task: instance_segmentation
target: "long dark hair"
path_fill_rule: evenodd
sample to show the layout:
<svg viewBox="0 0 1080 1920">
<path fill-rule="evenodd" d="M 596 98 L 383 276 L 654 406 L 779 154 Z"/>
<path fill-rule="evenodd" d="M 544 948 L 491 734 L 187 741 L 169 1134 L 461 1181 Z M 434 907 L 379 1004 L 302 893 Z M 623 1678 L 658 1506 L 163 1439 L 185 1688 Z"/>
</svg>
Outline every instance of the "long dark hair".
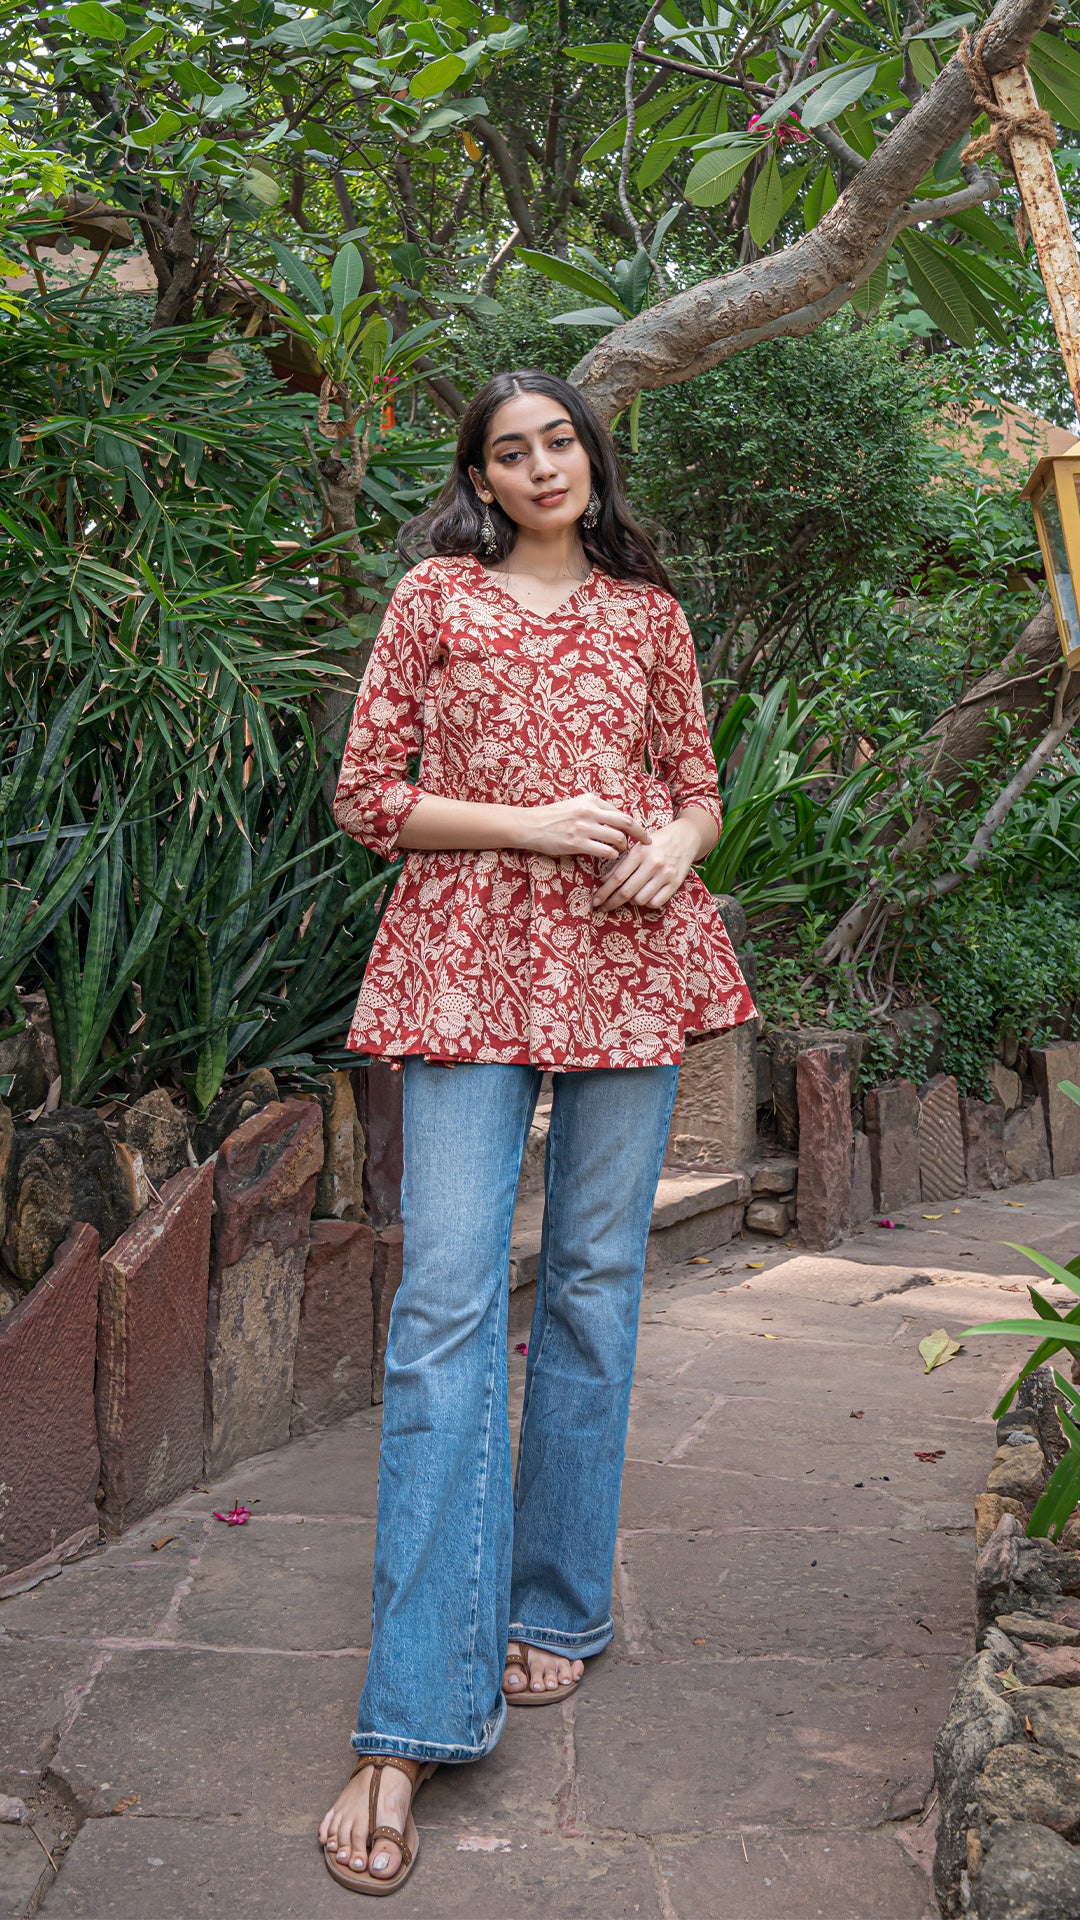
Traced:
<svg viewBox="0 0 1080 1920">
<path fill-rule="evenodd" d="M 484 470 L 487 434 L 494 414 L 504 403 L 526 392 L 548 395 L 565 411 L 589 457 L 593 486 L 600 503 L 596 524 L 590 528 L 579 522 L 580 539 L 589 562 L 616 578 L 649 582 L 673 593 L 672 585 L 651 538 L 632 516 L 627 505 L 621 468 L 611 435 L 576 388 L 560 377 L 535 368 L 495 375 L 475 394 L 460 422 L 454 465 L 436 503 L 403 527 L 398 537 L 398 552 L 409 565 L 426 553 L 465 555 L 492 561 L 504 559 L 514 547 L 518 525 L 494 501 L 488 509 L 496 543 L 495 552 L 481 553 L 481 532 L 485 509 L 470 478 L 469 467 Z"/>
</svg>

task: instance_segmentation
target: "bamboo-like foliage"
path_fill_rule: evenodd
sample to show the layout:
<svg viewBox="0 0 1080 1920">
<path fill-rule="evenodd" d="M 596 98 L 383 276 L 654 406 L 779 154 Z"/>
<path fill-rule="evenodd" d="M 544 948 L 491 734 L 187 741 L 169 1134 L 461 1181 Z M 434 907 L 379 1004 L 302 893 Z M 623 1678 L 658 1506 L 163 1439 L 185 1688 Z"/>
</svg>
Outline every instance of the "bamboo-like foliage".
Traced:
<svg viewBox="0 0 1080 1920">
<path fill-rule="evenodd" d="M 862 870 L 889 817 L 886 805 L 867 812 L 869 798 L 883 794 L 891 778 L 884 764 L 867 765 L 846 774 L 834 774 L 826 763 L 831 744 L 818 723 L 818 698 L 801 698 L 792 682 L 780 679 L 765 695 L 743 693 L 733 702 L 713 735 L 723 803 L 723 832 L 702 870 L 711 892 L 735 892 L 750 913 L 778 906 L 827 908 L 842 899 Z"/>
<path fill-rule="evenodd" d="M 305 516 L 320 510 L 307 488 L 303 422 L 309 409 L 233 359 L 215 363 L 216 329 L 208 324 L 149 333 L 145 315 L 114 301 L 98 307 L 70 298 L 30 304 L 0 340 L 0 513 L 6 537 L 0 557 L 0 657 L 5 695 L 0 733 L 0 1029 L 21 1024 L 15 987 L 46 986 L 66 1100 L 140 1091 L 155 1074 L 182 1074 L 197 1111 L 204 1112 L 231 1068 L 263 1062 L 312 1064 L 312 1049 L 344 1037 L 388 871 L 336 833 L 323 790 L 326 762 L 309 720 L 310 698 L 337 677 L 335 615 L 316 573 L 321 544 L 305 539 Z"/>
</svg>

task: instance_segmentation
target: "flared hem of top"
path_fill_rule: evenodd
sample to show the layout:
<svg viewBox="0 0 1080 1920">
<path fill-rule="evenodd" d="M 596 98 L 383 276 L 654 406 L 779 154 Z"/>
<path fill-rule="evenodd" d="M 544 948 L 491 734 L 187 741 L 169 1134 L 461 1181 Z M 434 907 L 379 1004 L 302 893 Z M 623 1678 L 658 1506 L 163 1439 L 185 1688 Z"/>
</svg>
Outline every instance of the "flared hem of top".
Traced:
<svg viewBox="0 0 1080 1920">
<path fill-rule="evenodd" d="M 466 1063 L 533 1066 L 544 1071 L 584 1071 L 603 1068 L 629 1070 L 636 1067 L 681 1065 L 687 1040 L 710 1038 L 749 1021 L 760 1021 L 760 1013 L 752 1003 L 733 1020 L 702 1027 L 688 1024 L 683 1033 L 683 1046 L 663 1048 L 648 1057 L 628 1058 L 629 1048 L 595 1049 L 582 1054 L 554 1056 L 552 1049 L 529 1050 L 528 1046 L 475 1047 L 444 1041 L 434 1043 L 421 1033 L 398 1038 L 390 1042 L 370 1044 L 350 1034 L 345 1049 L 361 1058 L 400 1064 L 410 1058 L 421 1058 L 434 1065 Z"/>
</svg>

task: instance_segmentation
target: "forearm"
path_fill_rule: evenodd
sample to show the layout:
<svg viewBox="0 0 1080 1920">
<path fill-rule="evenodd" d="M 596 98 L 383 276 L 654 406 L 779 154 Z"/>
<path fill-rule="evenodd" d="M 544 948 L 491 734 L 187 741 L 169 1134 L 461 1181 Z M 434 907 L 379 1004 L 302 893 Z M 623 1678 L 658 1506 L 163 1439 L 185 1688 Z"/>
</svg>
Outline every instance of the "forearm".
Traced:
<svg viewBox="0 0 1080 1920">
<path fill-rule="evenodd" d="M 702 807 L 688 806 L 677 815 L 673 825 L 685 831 L 688 845 L 692 848 L 692 865 L 697 865 L 707 857 L 718 843 L 719 833 L 715 819 Z"/>
<path fill-rule="evenodd" d="M 424 793 L 413 807 L 398 835 L 397 846 L 406 850 L 455 851 L 520 850 L 556 858 L 582 856 L 610 862 L 625 851 L 628 841 L 649 842 L 649 832 L 636 820 L 593 793 L 577 794 L 549 804 L 529 807 L 461 801 Z"/>
<path fill-rule="evenodd" d="M 410 814 L 400 834 L 399 847 L 404 850 L 497 850 L 525 846 L 525 815 L 531 810 L 514 806 L 456 800 L 432 794 L 424 794 Z"/>
</svg>

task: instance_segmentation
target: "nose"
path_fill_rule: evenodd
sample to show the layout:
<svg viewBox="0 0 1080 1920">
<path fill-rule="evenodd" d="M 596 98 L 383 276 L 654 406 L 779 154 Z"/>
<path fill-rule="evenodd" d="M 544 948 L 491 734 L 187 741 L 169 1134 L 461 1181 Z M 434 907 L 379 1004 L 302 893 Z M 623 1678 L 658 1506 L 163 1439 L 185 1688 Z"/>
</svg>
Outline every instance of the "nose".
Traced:
<svg viewBox="0 0 1080 1920">
<path fill-rule="evenodd" d="M 540 445 L 534 450 L 531 465 L 531 471 L 534 482 L 552 477 L 557 471 L 555 464 L 546 447 Z"/>
</svg>

